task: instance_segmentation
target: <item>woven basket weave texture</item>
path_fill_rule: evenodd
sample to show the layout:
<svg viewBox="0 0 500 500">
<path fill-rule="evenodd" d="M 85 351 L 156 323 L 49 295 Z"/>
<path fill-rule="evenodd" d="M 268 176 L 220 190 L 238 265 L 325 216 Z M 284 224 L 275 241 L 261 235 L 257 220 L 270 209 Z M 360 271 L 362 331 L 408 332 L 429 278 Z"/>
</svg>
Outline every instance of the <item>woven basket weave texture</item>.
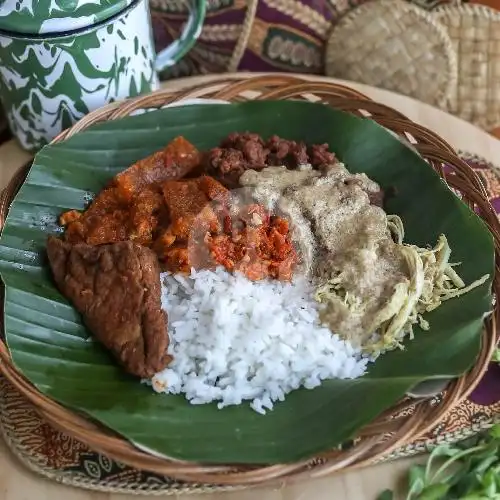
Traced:
<svg viewBox="0 0 500 500">
<path fill-rule="evenodd" d="M 52 425 L 113 459 L 137 468 L 154 472 L 179 480 L 216 485 L 252 485 L 293 477 L 314 477 L 323 476 L 344 468 L 360 466 L 374 461 L 426 432 L 470 393 L 484 374 L 497 340 L 495 327 L 498 311 L 498 306 L 493 316 L 486 321 L 481 352 L 475 365 L 469 372 L 449 384 L 445 393 L 437 402 L 431 398 L 423 398 L 417 401 L 406 399 L 386 411 L 362 431 L 351 448 L 344 451 L 332 451 L 299 463 L 258 467 L 225 465 L 217 466 L 170 461 L 149 455 L 139 450 L 126 441 L 56 403 L 43 395 L 16 371 L 4 342 L 0 344 L 0 371 L 37 409 L 44 418 Z M 399 113 L 383 105 L 373 102 L 353 89 L 328 83 L 317 83 L 290 77 L 267 76 L 237 81 L 221 81 L 188 89 L 177 93 L 162 91 L 122 103 L 115 103 L 90 114 L 73 127 L 62 133 L 54 142 L 61 142 L 96 123 L 118 119 L 145 108 L 157 108 L 186 98 L 205 97 L 234 101 L 253 99 L 285 99 L 290 98 L 322 100 L 325 104 L 359 115 L 369 115 L 379 123 L 407 140 L 412 137 L 413 145 L 438 173 L 444 177 L 443 164 L 448 166 L 446 177 L 449 186 L 462 194 L 463 201 L 476 208 L 494 235 L 498 259 L 500 246 L 500 225 L 479 176 L 460 158 L 447 143 L 432 132 L 412 122 Z M 0 221 L 4 221 L 10 202 L 26 175 L 26 171 L 19 171 L 0 199 Z M 494 280 L 494 292 L 500 293 L 500 278 L 497 273 Z"/>
</svg>

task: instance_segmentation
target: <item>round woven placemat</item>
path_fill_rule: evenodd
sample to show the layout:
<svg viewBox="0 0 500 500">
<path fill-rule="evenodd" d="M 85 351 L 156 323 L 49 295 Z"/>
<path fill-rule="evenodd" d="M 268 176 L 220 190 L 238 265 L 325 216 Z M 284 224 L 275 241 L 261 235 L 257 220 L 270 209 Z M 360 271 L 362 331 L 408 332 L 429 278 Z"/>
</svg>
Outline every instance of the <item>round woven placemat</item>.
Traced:
<svg viewBox="0 0 500 500">
<path fill-rule="evenodd" d="M 457 58 L 446 30 L 431 14 L 402 0 L 375 0 L 366 3 L 358 7 L 344 17 L 334 27 L 327 43 L 325 55 L 325 71 L 327 75 L 392 90 L 438 106 L 444 106 L 456 85 L 457 71 Z"/>
<path fill-rule="evenodd" d="M 291 464 L 279 464 L 267 466 L 213 465 L 190 463 L 162 459 L 140 451 L 127 441 L 104 428 L 63 407 L 42 394 L 21 375 L 13 365 L 6 345 L 0 341 L 0 371 L 19 392 L 34 405 L 43 418 L 53 426 L 114 460 L 138 469 L 193 483 L 234 486 L 247 486 L 290 478 L 323 476 L 347 467 L 360 466 L 374 461 L 422 435 L 437 424 L 445 414 L 464 400 L 482 378 L 497 342 L 496 323 L 499 309 L 496 305 L 495 312 L 485 323 L 480 354 L 471 370 L 449 384 L 442 398 L 404 399 L 378 416 L 372 423 L 361 430 L 351 446 L 343 450 L 330 450 L 310 459 Z M 500 259 L 500 225 L 481 178 L 445 141 L 429 130 L 414 123 L 395 110 L 372 101 L 358 92 L 343 86 L 330 83 L 305 81 L 299 78 L 272 75 L 235 81 L 231 80 L 205 84 L 174 93 L 165 90 L 122 103 L 115 103 L 90 114 L 56 138 L 54 142 L 61 142 L 96 123 L 118 119 L 146 109 L 155 109 L 187 98 L 202 97 L 232 101 L 294 98 L 312 100 L 361 116 L 369 116 L 407 141 L 411 141 L 414 147 L 462 198 L 465 203 L 476 210 L 491 230 L 495 238 L 496 258 Z M 0 222 L 5 220 L 7 209 L 26 173 L 25 169 L 19 172 L 6 189 L 0 201 Z M 496 273 L 493 285 L 495 294 L 500 294 L 500 276 Z"/>
<path fill-rule="evenodd" d="M 457 82 L 450 96 L 448 110 L 452 113 L 487 130 L 500 126 L 500 12 L 485 6 L 470 4 L 441 6 L 432 13 L 436 20 L 445 26 L 451 40 L 459 62 Z"/>
</svg>

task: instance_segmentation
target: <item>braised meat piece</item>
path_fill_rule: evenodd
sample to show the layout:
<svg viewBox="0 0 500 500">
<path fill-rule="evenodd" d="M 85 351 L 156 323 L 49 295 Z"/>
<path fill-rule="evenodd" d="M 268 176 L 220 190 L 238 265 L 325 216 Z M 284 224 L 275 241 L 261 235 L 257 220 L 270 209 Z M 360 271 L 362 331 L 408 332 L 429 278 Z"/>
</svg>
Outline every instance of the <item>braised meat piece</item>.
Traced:
<svg viewBox="0 0 500 500">
<path fill-rule="evenodd" d="M 226 139 L 222 140 L 219 146 L 208 151 L 205 158 L 205 171 L 219 180 L 228 188 L 238 187 L 239 179 L 246 169 L 258 170 L 268 166 L 284 166 L 293 169 L 305 164 L 310 164 L 316 168 L 326 165 L 330 165 L 336 163 L 336 156 L 330 152 L 328 144 L 313 145 L 308 148 L 305 143 L 284 139 L 274 134 L 266 142 L 258 134 L 246 132 L 247 133 L 232 133 Z"/>
<path fill-rule="evenodd" d="M 155 254 L 149 249 L 128 241 L 98 246 L 83 244 L 71 244 L 50 235 L 47 244 L 47 253 L 55 282 L 62 294 L 68 298 L 82 315 L 85 323 L 93 334 L 117 359 L 127 372 L 138 377 L 147 378 L 164 369 L 172 359 L 167 353 L 169 341 L 167 329 L 167 315 L 161 308 L 160 271 Z"/>
<path fill-rule="evenodd" d="M 60 215 L 59 220 L 60 225 L 63 226 L 67 226 L 67 225 L 76 221 L 81 218 L 82 214 L 82 213 L 77 210 L 70 210 Z"/>
<path fill-rule="evenodd" d="M 257 169 L 265 167 L 269 151 L 264 145 L 262 138 L 258 134 L 246 133 L 242 134 L 236 133 L 232 133 L 220 143 L 220 147 L 214 148 L 208 152 L 207 159 L 207 173 L 216 175 L 219 180 L 226 186 L 230 188 L 237 186 L 239 178 L 247 168 Z"/>
<path fill-rule="evenodd" d="M 266 148 L 262 139 L 258 134 L 248 133 L 241 134 L 235 133 L 231 133 L 226 139 L 221 142 L 221 148 L 237 151 L 241 152 L 246 163 L 246 168 L 260 167 L 265 165 L 269 150 Z"/>
<path fill-rule="evenodd" d="M 243 174 L 246 168 L 246 162 L 242 152 L 231 148 L 227 149 L 217 147 L 210 150 L 207 154 L 207 165 L 206 170 L 209 174 L 213 175 L 223 183 L 226 187 L 230 188 L 237 187 L 239 179 Z"/>
<path fill-rule="evenodd" d="M 153 184 L 140 192 L 128 203 L 121 202 L 118 196 L 116 188 L 110 188 L 103 190 L 85 212 L 79 212 L 75 210 L 63 213 L 59 218 L 61 225 L 66 225 L 65 240 L 71 243 L 86 243 L 92 245 L 108 244 L 120 241 L 131 240 L 149 247 L 152 242 L 154 232 L 157 227 L 164 205 L 160 187 Z"/>
<path fill-rule="evenodd" d="M 270 152 L 266 163 L 271 166 L 279 166 L 283 165 L 289 168 L 295 168 L 301 165 L 309 163 L 309 159 L 305 143 L 287 140 L 274 135 L 267 141 L 267 146 Z"/>
<path fill-rule="evenodd" d="M 325 143 L 320 145 L 312 145 L 309 149 L 309 161 L 312 166 L 317 168 L 324 165 L 330 165 L 334 164 L 337 160 L 334 154 L 329 151 L 329 145 Z"/>
</svg>

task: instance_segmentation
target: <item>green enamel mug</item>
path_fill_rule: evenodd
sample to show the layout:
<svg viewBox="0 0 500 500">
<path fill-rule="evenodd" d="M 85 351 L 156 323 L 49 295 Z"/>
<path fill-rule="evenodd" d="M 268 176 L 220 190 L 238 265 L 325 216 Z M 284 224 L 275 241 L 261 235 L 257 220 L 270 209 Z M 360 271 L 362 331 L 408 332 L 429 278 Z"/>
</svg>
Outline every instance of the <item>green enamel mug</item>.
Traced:
<svg viewBox="0 0 500 500">
<path fill-rule="evenodd" d="M 190 16 L 179 38 L 159 53 L 155 55 L 148 0 L 0 0 L 0 101 L 7 117 L 11 130 L 23 148 L 35 152 L 86 114 L 111 102 L 155 90 L 159 87 L 158 73 L 179 61 L 190 49 L 200 34 L 205 16 L 206 0 L 186 0 L 190 7 Z"/>
</svg>

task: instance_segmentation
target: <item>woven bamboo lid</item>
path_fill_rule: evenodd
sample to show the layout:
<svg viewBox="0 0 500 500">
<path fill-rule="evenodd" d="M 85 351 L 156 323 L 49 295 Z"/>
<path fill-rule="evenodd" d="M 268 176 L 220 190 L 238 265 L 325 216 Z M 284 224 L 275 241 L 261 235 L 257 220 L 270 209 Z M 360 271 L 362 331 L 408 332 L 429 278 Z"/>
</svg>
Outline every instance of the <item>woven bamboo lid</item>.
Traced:
<svg viewBox="0 0 500 500">
<path fill-rule="evenodd" d="M 326 47 L 325 60 L 325 70 L 327 75 L 363 83 L 392 90 L 438 106 L 443 106 L 455 87 L 457 74 L 457 59 L 450 39 L 445 28 L 430 14 L 421 9 L 402 0 L 375 0 L 361 5 L 339 21 L 332 31 Z"/>
<path fill-rule="evenodd" d="M 447 30 L 458 58 L 459 64 L 457 84 L 450 95 L 448 108 L 450 112 L 487 130 L 500 126 L 500 12 L 485 6 L 471 4 L 440 6 L 433 15 Z"/>
</svg>

